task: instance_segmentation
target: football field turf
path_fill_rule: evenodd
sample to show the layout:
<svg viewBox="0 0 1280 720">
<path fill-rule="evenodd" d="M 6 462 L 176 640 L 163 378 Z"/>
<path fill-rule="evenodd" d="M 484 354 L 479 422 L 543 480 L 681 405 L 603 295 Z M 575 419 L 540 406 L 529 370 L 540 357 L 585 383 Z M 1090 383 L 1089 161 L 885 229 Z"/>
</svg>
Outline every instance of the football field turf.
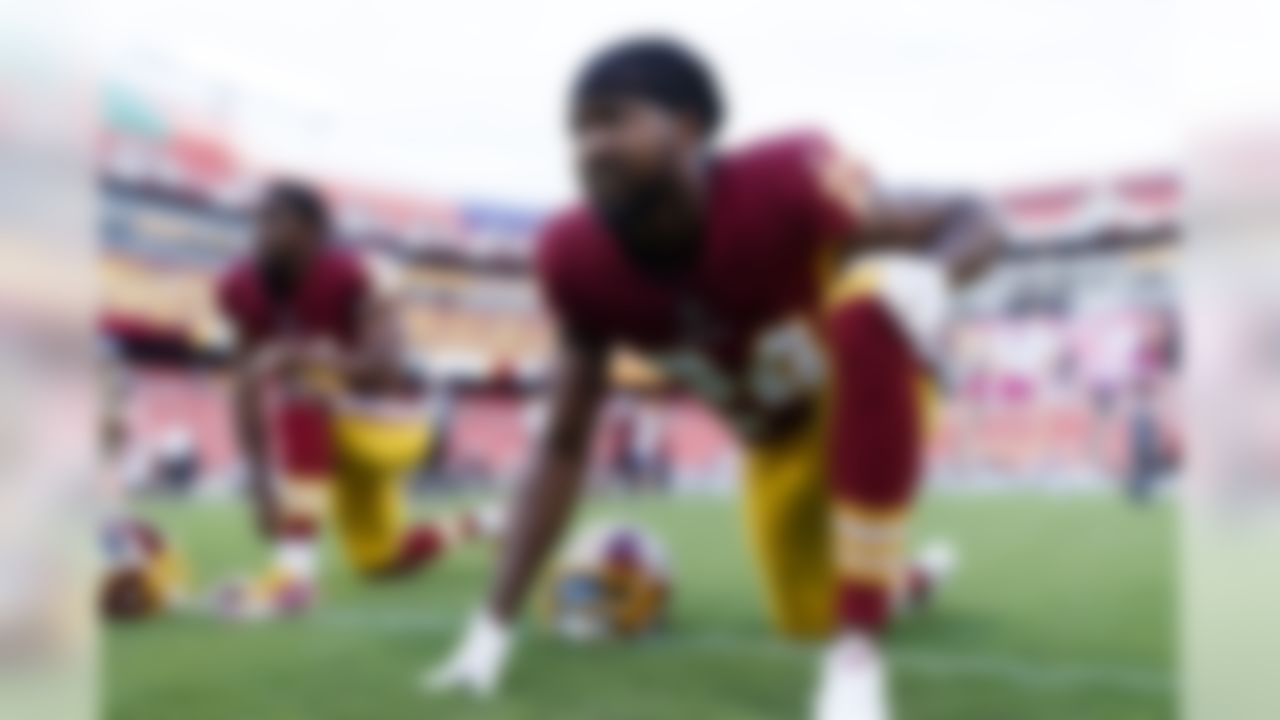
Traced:
<svg viewBox="0 0 1280 720">
<path fill-rule="evenodd" d="M 630 645 L 572 646 L 557 640 L 530 621 L 502 697 L 485 705 L 467 698 L 426 696 L 416 688 L 417 673 L 443 655 L 489 574 L 491 553 L 476 547 L 450 557 L 424 577 L 371 585 L 354 578 L 330 552 L 321 605 L 304 619 L 240 628 L 193 615 L 167 617 L 108 630 L 104 655 L 104 689 L 108 720 L 383 720 L 408 719 L 649 720 L 802 718 L 815 669 L 812 649 L 775 640 L 766 623 L 735 506 L 731 501 L 633 499 L 594 502 L 590 514 L 643 521 L 671 546 L 677 581 L 672 627 L 663 636 Z M 934 497 L 923 506 L 913 529 L 918 538 L 944 536 L 960 549 L 962 568 L 931 610 L 900 625 L 893 635 L 894 688 L 901 720 L 1148 720 L 1174 717 L 1175 512 L 1171 504 L 1136 509 L 1112 497 L 996 496 Z M 144 510 L 183 548 L 203 588 L 232 572 L 258 567 L 261 557 L 242 508 L 230 504 L 149 504 Z"/>
</svg>

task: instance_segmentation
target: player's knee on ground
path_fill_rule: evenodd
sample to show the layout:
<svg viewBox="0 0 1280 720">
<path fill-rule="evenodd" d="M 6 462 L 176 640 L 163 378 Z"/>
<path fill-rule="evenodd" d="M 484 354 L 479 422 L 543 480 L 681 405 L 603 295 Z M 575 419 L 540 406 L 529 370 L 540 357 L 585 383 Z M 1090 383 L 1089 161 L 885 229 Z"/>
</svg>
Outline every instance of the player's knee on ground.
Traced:
<svg viewBox="0 0 1280 720">
<path fill-rule="evenodd" d="M 404 526 L 403 492 L 397 477 L 365 472 L 360 465 L 343 464 L 342 470 L 335 479 L 334 506 L 334 519 L 348 564 L 361 574 L 370 575 L 379 573 L 394 561 Z"/>
<path fill-rule="evenodd" d="M 429 522 L 410 524 L 406 519 L 406 502 L 400 477 L 365 473 L 349 468 L 337 480 L 335 511 L 339 533 L 349 565 L 360 574 L 370 579 L 395 577 L 412 571 L 426 564 L 445 548 L 445 535 L 442 529 Z"/>
<path fill-rule="evenodd" d="M 830 588 L 824 586 L 821 590 L 786 594 L 775 603 L 772 612 L 773 623 L 777 632 L 787 638 L 795 640 L 821 640 L 829 637 L 835 626 L 835 614 Z"/>
<path fill-rule="evenodd" d="M 744 503 L 747 525 L 772 621 L 780 633 L 793 638 L 808 639 L 826 636 L 833 626 L 834 614 L 832 595 L 834 585 L 829 534 L 829 498 L 826 483 L 825 437 L 825 416 L 816 416 L 811 423 L 793 437 L 749 448 Z"/>
<path fill-rule="evenodd" d="M 832 572 L 826 507 L 824 503 L 811 509 L 793 506 L 789 517 L 781 517 L 777 514 L 763 520 L 769 527 L 757 527 L 757 533 L 763 532 L 764 537 L 756 540 L 769 546 L 756 548 L 766 587 L 766 598 L 773 624 L 782 635 L 795 639 L 818 639 L 827 636 L 834 626 L 835 615 L 833 601 L 834 576 Z"/>
<path fill-rule="evenodd" d="M 346 557 L 351 568 L 366 578 L 376 578 L 385 575 L 393 565 L 397 555 L 398 546 L 395 539 L 386 540 L 356 533 L 347 533 L 344 538 L 344 545 Z"/>
<path fill-rule="evenodd" d="M 440 528 L 430 523 L 422 523 L 408 528 L 392 539 L 378 543 L 365 543 L 356 538 L 348 547 L 348 556 L 351 566 L 367 579 L 390 579 L 408 574 L 426 565 L 445 549 L 446 544 L 444 535 Z"/>
<path fill-rule="evenodd" d="M 429 445 L 430 433 L 426 424 L 416 419 L 372 417 L 354 413 L 345 413 L 336 420 L 335 431 L 341 472 L 338 481 L 336 510 L 338 525 L 349 564 L 358 572 L 368 577 L 384 577 L 394 574 L 406 561 L 406 557 L 417 557 L 431 540 L 406 531 L 404 485 Z"/>
</svg>

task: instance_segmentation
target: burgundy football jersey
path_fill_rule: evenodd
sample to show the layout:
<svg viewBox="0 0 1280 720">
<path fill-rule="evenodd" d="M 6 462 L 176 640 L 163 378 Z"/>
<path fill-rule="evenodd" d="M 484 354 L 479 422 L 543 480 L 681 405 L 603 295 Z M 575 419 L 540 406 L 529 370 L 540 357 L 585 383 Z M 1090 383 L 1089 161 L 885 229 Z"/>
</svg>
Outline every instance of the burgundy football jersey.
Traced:
<svg viewBox="0 0 1280 720">
<path fill-rule="evenodd" d="M 765 140 L 720 157 L 710 170 L 709 212 L 699 260 L 681 276 L 656 278 L 629 262 L 618 243 L 587 208 L 571 209 L 550 221 L 538 248 L 538 265 L 545 296 L 563 327 L 572 332 L 627 346 L 646 353 L 671 375 L 714 405 L 744 434 L 753 436 L 774 410 L 811 396 L 825 384 L 825 371 L 817 320 L 827 282 L 842 241 L 856 231 L 855 205 L 846 192 L 850 179 L 833 146 L 820 135 L 809 132 Z"/>
<path fill-rule="evenodd" d="M 289 298 L 273 298 L 252 258 L 236 262 L 221 278 L 218 288 L 220 306 L 242 342 L 248 346 L 282 338 L 316 339 L 327 338 L 347 345 L 355 341 L 360 306 L 372 289 L 371 278 L 358 255 L 339 247 L 327 247 L 315 256 Z M 326 404 L 304 393 L 278 388 L 277 400 L 271 403 L 270 423 L 273 449 L 282 471 L 291 476 L 325 476 L 333 470 L 334 452 L 330 429 L 330 412 Z"/>
<path fill-rule="evenodd" d="M 272 297 L 254 261 L 248 258 L 236 262 L 221 278 L 218 288 L 220 306 L 242 341 L 251 344 L 282 337 L 329 338 L 345 344 L 354 340 L 359 306 L 370 292 L 372 284 L 364 264 L 355 252 L 339 247 L 326 247 L 313 258 L 291 296 L 283 300 Z"/>
</svg>

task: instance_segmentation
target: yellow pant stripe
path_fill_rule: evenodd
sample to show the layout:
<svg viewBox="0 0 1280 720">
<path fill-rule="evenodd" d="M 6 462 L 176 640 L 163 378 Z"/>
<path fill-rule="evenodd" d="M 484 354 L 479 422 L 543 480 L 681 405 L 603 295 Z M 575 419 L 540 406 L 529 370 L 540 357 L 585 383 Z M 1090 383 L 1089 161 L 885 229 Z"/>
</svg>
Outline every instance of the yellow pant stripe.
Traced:
<svg viewBox="0 0 1280 720">
<path fill-rule="evenodd" d="M 327 513 L 330 500 L 330 478 L 326 476 L 291 476 L 283 480 L 278 487 L 279 497 L 282 511 L 288 516 L 320 519 Z"/>
<path fill-rule="evenodd" d="M 901 509 L 881 510 L 842 504 L 835 511 L 833 539 L 838 573 L 841 578 L 886 585 L 892 583 L 898 572 L 906 543 L 905 512 Z"/>
</svg>

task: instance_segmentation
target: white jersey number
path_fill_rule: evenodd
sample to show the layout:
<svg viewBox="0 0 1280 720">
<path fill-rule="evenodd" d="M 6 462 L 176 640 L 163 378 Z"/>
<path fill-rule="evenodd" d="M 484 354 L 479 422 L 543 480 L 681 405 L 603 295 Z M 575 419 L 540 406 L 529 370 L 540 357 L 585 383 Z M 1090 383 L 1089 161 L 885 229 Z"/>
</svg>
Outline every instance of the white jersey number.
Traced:
<svg viewBox="0 0 1280 720">
<path fill-rule="evenodd" d="M 757 335 L 751 351 L 750 362 L 743 373 L 729 374 L 696 349 L 688 348 L 661 356 L 660 363 L 670 374 L 702 396 L 709 403 L 727 410 L 750 408 L 765 412 L 792 404 L 818 391 L 826 379 L 826 365 L 818 341 L 810 324 L 801 318 L 792 318 L 768 327 Z M 751 418 L 737 418 L 747 422 Z"/>
</svg>

